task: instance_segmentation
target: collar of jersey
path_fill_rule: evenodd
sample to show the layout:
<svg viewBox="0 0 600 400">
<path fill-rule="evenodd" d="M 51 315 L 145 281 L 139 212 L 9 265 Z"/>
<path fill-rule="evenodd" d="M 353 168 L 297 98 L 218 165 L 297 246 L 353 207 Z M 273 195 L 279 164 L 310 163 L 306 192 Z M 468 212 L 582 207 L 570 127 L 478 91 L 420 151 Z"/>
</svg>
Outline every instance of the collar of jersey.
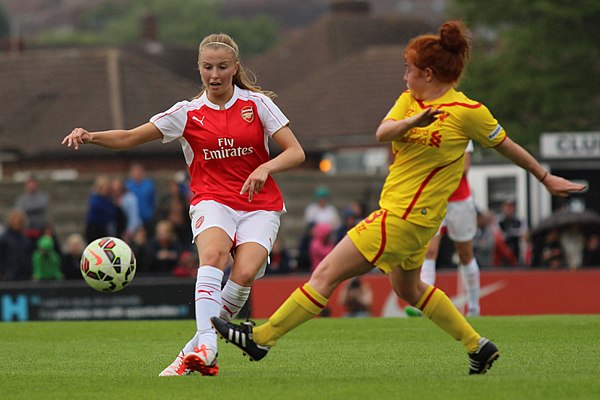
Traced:
<svg viewBox="0 0 600 400">
<path fill-rule="evenodd" d="M 224 109 L 229 109 L 235 102 L 239 97 L 241 93 L 241 89 L 234 84 L 234 92 L 230 100 L 225 104 Z M 215 104 L 209 100 L 206 91 L 205 91 L 200 98 L 206 105 L 207 106 L 216 110 L 220 110 L 221 109 L 219 105 Z"/>
</svg>

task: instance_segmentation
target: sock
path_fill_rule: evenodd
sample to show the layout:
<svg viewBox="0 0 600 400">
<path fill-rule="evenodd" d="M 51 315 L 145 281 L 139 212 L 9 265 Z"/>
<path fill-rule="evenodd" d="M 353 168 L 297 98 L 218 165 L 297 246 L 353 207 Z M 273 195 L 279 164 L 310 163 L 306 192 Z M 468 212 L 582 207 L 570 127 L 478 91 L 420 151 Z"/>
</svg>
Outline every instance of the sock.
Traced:
<svg viewBox="0 0 600 400">
<path fill-rule="evenodd" d="M 480 311 L 480 307 L 479 303 L 480 297 L 480 272 L 479 265 L 474 257 L 466 266 L 460 264 L 458 268 L 468 299 L 468 315 L 479 315 Z"/>
<path fill-rule="evenodd" d="M 480 336 L 466 320 L 443 291 L 433 286 L 429 286 L 422 297 L 416 305 L 423 313 L 427 317 L 433 322 L 457 340 L 461 342 L 468 352 L 475 352 L 478 348 L 478 341 Z"/>
<path fill-rule="evenodd" d="M 195 346 L 205 345 L 216 352 L 217 346 L 217 336 L 215 331 L 210 322 L 210 318 L 219 315 L 221 307 L 221 284 L 223 277 L 223 271 L 217 268 L 206 265 L 200 267 L 197 274 L 195 300 L 195 307 L 197 331 L 197 341 Z"/>
<path fill-rule="evenodd" d="M 425 259 L 422 265 L 420 276 L 421 280 L 429 285 L 434 285 L 436 278 L 436 259 Z"/>
<path fill-rule="evenodd" d="M 221 304 L 220 317 L 228 321 L 236 318 L 240 310 L 242 309 L 250 295 L 251 287 L 247 287 L 239 285 L 230 279 L 228 279 L 221 293 Z"/>
<path fill-rule="evenodd" d="M 185 355 L 194 350 L 194 347 L 198 346 L 199 333 L 197 331 L 196 333 L 192 339 L 186 344 L 182 350 L 184 354 Z"/>
<path fill-rule="evenodd" d="M 297 288 L 287 300 L 274 312 L 266 323 L 253 329 L 253 340 L 260 345 L 274 346 L 279 338 L 288 332 L 319 314 L 326 306 L 328 299 L 321 295 L 307 283 L 303 287 Z"/>
</svg>

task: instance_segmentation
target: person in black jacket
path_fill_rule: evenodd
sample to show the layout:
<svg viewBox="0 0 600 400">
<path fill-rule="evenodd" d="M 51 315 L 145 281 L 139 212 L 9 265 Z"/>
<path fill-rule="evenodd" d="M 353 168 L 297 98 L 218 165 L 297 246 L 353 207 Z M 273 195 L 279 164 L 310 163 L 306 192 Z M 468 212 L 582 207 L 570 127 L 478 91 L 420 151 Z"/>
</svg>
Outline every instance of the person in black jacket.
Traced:
<svg viewBox="0 0 600 400">
<path fill-rule="evenodd" d="M 14 209 L 8 214 L 7 221 L 7 229 L 0 237 L 0 280 L 26 280 L 31 278 L 31 273 L 32 265 L 31 263 L 33 250 L 30 239 L 25 235 L 25 231 L 27 224 L 27 218 L 24 212 L 18 209 Z"/>
</svg>

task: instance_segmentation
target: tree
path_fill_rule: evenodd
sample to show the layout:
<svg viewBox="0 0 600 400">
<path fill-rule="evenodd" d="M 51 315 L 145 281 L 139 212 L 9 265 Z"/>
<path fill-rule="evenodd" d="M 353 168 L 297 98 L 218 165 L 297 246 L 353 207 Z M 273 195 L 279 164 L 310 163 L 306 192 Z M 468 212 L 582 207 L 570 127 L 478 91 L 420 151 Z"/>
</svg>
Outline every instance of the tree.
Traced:
<svg viewBox="0 0 600 400">
<path fill-rule="evenodd" d="M 600 107 L 600 14 L 600 3 L 596 0 L 507 0 L 500 2 L 484 0 L 453 0 L 452 14 L 464 20 L 473 33 L 475 44 L 471 62 L 461 86 L 467 93 L 487 104 L 512 137 L 527 145 L 537 144 L 539 133 L 554 131 L 584 131 L 600 129 L 600 119 L 597 114 Z"/>
<path fill-rule="evenodd" d="M 46 32 L 39 40 L 45 44 L 118 44 L 134 42 L 140 40 L 140 22 L 144 15 L 151 14 L 156 16 L 158 27 L 158 40 L 164 43 L 185 47 L 196 47 L 206 34 L 218 32 L 230 33 L 239 44 L 242 52 L 246 55 L 263 51 L 273 45 L 277 38 L 278 26 L 272 18 L 260 15 L 242 20 L 238 18 L 220 18 L 220 2 L 213 0 L 133 0 L 127 3 L 119 2 L 106 2 L 90 10 L 80 17 L 80 28 L 76 31 Z"/>
<path fill-rule="evenodd" d="M 5 9 L 3 5 L 1 3 L 0 5 L 0 39 L 8 37 L 10 34 L 10 22 Z"/>
</svg>

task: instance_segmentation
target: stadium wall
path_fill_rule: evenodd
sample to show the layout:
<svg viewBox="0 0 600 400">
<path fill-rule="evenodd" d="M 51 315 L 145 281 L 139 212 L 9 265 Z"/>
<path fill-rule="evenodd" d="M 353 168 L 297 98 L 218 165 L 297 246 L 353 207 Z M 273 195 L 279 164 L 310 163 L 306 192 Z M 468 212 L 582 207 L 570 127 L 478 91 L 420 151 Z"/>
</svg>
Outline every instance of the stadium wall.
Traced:
<svg viewBox="0 0 600 400">
<path fill-rule="evenodd" d="M 576 314 L 600 314 L 600 292 L 598 288 L 600 281 L 600 269 L 586 269 L 574 271 L 521 270 L 481 271 L 481 307 L 482 315 L 498 316 L 503 315 Z M 292 291 L 306 281 L 305 277 L 290 276 L 259 280 L 254 284 L 251 309 L 253 318 L 267 318 Z M 363 277 L 362 281 L 371 286 L 373 293 L 372 315 L 379 317 L 405 317 L 404 308 L 407 305 L 396 297 L 391 288 L 387 277 L 379 273 L 371 273 Z M 466 299 L 459 286 L 456 271 L 438 272 L 436 285 L 452 298 L 456 305 L 463 310 L 466 305 Z M 344 317 L 345 310 L 340 298 L 341 286 L 332 294 L 328 306 L 330 317 Z"/>
<path fill-rule="evenodd" d="M 119 293 L 97 293 L 81 280 L 58 282 L 0 282 L 0 322 L 22 321 L 157 319 L 194 319 L 193 289 L 194 278 L 159 278 L 137 277 L 131 285 Z M 483 271 L 481 277 L 481 301 L 482 315 L 497 316 L 510 315 L 569 314 L 600 314 L 600 268 L 572 271 L 520 270 Z M 269 317 L 294 289 L 305 283 L 308 277 L 303 274 L 278 277 L 269 277 L 258 280 L 253 288 L 250 309 L 251 318 L 261 319 Z M 387 277 L 379 273 L 364 275 L 363 280 L 373 291 L 373 315 L 380 317 L 404 317 L 404 303 L 397 299 L 390 287 Z M 457 284 L 456 271 L 443 271 L 438 273 L 437 286 L 446 292 L 460 308 L 464 308 L 465 298 Z M 328 314 L 333 317 L 344 317 L 345 310 L 339 297 L 341 287 L 334 292 L 328 305 Z"/>
</svg>

